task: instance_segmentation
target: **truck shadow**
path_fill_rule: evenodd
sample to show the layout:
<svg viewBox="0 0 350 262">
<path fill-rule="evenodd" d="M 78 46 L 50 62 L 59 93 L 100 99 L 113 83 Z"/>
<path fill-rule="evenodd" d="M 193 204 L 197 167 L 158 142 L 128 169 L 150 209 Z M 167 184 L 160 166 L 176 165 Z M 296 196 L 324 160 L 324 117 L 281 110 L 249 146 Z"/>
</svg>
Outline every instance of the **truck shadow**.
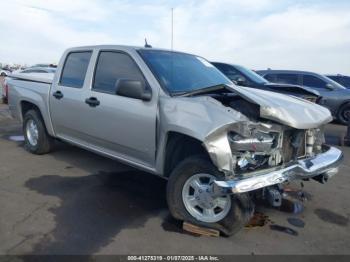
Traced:
<svg viewBox="0 0 350 262">
<path fill-rule="evenodd" d="M 162 210 L 166 210 L 165 191 L 166 180 L 134 170 L 117 173 L 101 171 L 92 175 L 80 177 L 66 177 L 54 175 L 47 175 L 31 179 L 26 182 L 26 187 L 41 194 L 58 197 L 61 201 L 60 205 L 49 209 L 55 216 L 56 227 L 39 242 L 33 249 L 33 254 L 92 254 L 110 243 L 113 239 L 122 229 L 142 227 L 149 217 L 156 216 Z"/>
<path fill-rule="evenodd" d="M 44 236 L 33 248 L 32 254 L 92 254 L 111 243 L 115 237 L 123 229 L 143 227 L 149 218 L 165 214 L 165 219 L 162 225 L 165 231 L 182 232 L 181 227 L 177 222 L 167 218 L 169 213 L 167 209 L 165 193 L 166 181 L 158 177 L 133 169 L 120 163 L 63 143 L 59 143 L 55 151 L 49 155 L 64 163 L 65 167 L 62 171 L 63 175 L 46 175 L 29 179 L 25 184 L 26 187 L 43 195 L 58 197 L 61 205 L 51 207 L 48 211 L 55 215 L 55 228 Z M 90 174 L 86 176 L 69 176 L 76 169 L 81 169 Z M 10 133 L 2 138 L 9 139 Z M 16 135 L 21 133 L 17 131 Z"/>
</svg>

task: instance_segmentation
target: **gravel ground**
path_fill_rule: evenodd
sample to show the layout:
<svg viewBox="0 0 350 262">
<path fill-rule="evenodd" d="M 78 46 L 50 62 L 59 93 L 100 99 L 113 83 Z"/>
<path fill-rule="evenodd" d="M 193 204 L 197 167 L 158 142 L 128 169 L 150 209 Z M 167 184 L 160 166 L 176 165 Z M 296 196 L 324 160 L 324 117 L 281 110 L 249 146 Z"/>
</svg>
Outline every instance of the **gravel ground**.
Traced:
<svg viewBox="0 0 350 262">
<path fill-rule="evenodd" d="M 199 237 L 184 233 L 178 223 L 170 218 L 165 199 L 165 181 L 154 176 L 135 170 L 116 162 L 65 144 L 59 144 L 54 152 L 48 155 L 38 156 L 27 153 L 23 148 L 21 140 L 21 126 L 10 118 L 4 105 L 0 105 L 0 254 L 196 254 L 350 254 L 350 228 L 349 224 L 350 208 L 350 177 L 350 151 L 348 147 L 342 147 L 346 158 L 340 169 L 340 173 L 325 185 L 314 182 L 305 182 L 303 190 L 299 184 L 288 185 L 292 194 L 300 196 L 300 191 L 305 196 L 301 206 L 286 201 L 281 210 L 258 205 L 257 209 L 266 225 L 244 229 L 233 237 Z M 345 127 L 331 124 L 326 128 L 331 143 L 338 143 L 339 136 L 345 132 Z"/>
</svg>

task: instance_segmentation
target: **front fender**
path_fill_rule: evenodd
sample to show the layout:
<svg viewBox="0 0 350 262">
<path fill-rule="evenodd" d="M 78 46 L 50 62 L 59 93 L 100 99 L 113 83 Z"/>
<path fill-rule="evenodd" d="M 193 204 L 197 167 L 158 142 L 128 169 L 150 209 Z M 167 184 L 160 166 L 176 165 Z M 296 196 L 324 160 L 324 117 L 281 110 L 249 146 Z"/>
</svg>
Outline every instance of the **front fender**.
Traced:
<svg viewBox="0 0 350 262">
<path fill-rule="evenodd" d="M 231 108 L 226 107 L 216 100 L 208 96 L 204 97 L 178 97 L 174 98 L 164 97 L 160 98 L 159 113 L 159 145 L 158 152 L 164 152 L 166 144 L 166 135 L 170 132 L 174 132 L 186 135 L 202 142 L 209 154 L 214 164 L 222 171 L 226 173 L 232 171 L 232 156 L 227 135 L 227 130 L 231 127 L 235 126 L 239 123 L 250 121 L 247 117 Z M 159 156 L 160 162 L 164 161 Z M 161 168 L 160 163 L 157 167 Z"/>
</svg>

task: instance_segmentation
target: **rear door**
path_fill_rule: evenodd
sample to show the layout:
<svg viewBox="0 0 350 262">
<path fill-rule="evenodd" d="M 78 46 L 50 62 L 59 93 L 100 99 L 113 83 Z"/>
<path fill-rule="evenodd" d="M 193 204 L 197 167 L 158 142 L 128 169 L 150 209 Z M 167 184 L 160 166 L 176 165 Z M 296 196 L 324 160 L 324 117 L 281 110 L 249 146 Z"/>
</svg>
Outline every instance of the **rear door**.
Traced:
<svg viewBox="0 0 350 262">
<path fill-rule="evenodd" d="M 84 122 L 84 131 L 88 135 L 89 141 L 95 148 L 118 158 L 139 163 L 144 166 L 153 166 L 155 160 L 156 142 L 157 91 L 158 90 L 152 90 L 153 95 L 151 101 L 144 101 L 137 99 L 116 95 L 116 82 L 120 79 L 124 79 L 145 81 L 147 88 L 152 89 L 135 60 L 131 55 L 125 52 L 114 50 L 101 50 L 97 56 L 94 74 L 89 91 L 84 94 L 83 101 L 87 100 L 91 103 L 85 103 L 83 106 L 84 117 L 91 120 L 88 122 Z M 90 102 L 96 100 L 96 104 Z"/>
<path fill-rule="evenodd" d="M 319 92 L 322 98 L 320 99 L 319 104 L 320 104 L 326 107 L 331 111 L 334 116 L 337 110 L 338 106 L 338 105 L 341 100 L 341 98 L 343 90 L 340 90 L 327 88 L 328 83 L 324 80 L 316 76 L 309 74 L 303 74 L 302 77 L 302 82 L 303 86 L 311 87 Z"/>
<path fill-rule="evenodd" d="M 86 80 L 86 75 L 92 54 L 92 50 L 85 50 L 83 51 L 74 51 L 67 54 L 61 71 L 56 73 L 60 74 L 59 79 L 56 79 L 50 91 L 50 107 L 51 117 L 56 136 L 72 141 L 77 142 L 86 141 L 86 135 L 84 131 L 81 127 L 83 122 L 86 121 L 85 115 L 86 107 L 84 100 L 87 90 L 83 87 L 88 84 Z"/>
</svg>

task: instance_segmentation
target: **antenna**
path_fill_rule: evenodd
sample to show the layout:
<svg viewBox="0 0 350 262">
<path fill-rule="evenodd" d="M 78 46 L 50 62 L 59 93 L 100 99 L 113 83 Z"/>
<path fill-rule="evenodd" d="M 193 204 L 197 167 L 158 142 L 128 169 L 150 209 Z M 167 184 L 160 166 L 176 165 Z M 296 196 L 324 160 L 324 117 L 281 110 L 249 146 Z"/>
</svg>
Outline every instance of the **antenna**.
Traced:
<svg viewBox="0 0 350 262">
<path fill-rule="evenodd" d="M 147 39 L 145 37 L 145 43 L 144 47 L 147 48 L 152 48 L 152 46 L 147 43 Z"/>
<path fill-rule="evenodd" d="M 173 30 L 174 32 L 173 28 L 174 30 L 173 23 L 173 14 L 174 8 L 171 8 L 171 50 L 173 50 Z"/>
</svg>

